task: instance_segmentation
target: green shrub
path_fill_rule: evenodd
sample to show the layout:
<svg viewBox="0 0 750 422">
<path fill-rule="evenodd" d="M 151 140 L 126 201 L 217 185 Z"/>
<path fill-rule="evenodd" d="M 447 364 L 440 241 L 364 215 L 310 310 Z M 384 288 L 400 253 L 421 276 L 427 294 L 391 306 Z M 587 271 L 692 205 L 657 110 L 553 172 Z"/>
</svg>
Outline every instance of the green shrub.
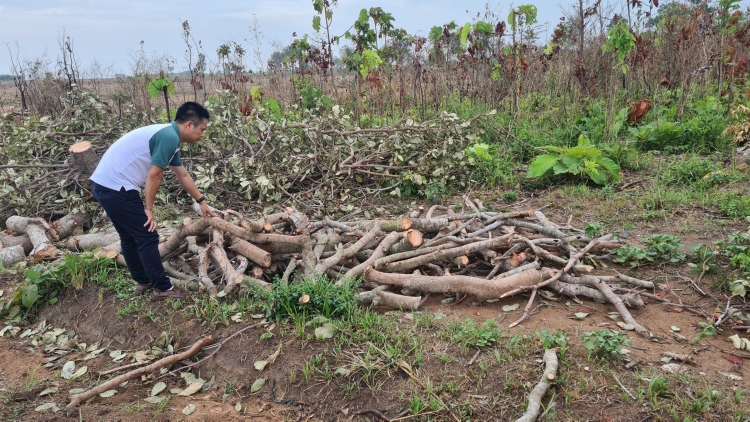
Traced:
<svg viewBox="0 0 750 422">
<path fill-rule="evenodd" d="M 334 105 L 332 100 L 323 94 L 321 87 L 315 83 L 315 81 L 310 77 L 305 76 L 295 79 L 295 87 L 298 93 L 301 107 L 308 110 L 314 110 L 320 107 L 328 109 Z"/>
<path fill-rule="evenodd" d="M 644 237 L 645 248 L 626 244 L 613 251 L 614 261 L 620 263 L 627 263 L 632 266 L 636 266 L 646 262 L 653 263 L 677 263 L 682 261 L 686 258 L 686 254 L 678 248 L 685 246 L 679 237 L 672 235 L 654 235 Z"/>
<path fill-rule="evenodd" d="M 711 173 L 719 170 L 723 167 L 722 164 L 713 160 L 696 156 L 692 156 L 685 159 L 675 161 L 669 164 L 663 171 L 660 178 L 667 184 L 672 185 L 694 185 L 701 182 L 703 178 Z"/>
<path fill-rule="evenodd" d="M 632 341 L 618 332 L 614 332 L 609 330 L 601 330 L 594 332 L 585 332 L 583 335 L 583 342 L 591 357 L 591 355 L 603 358 L 614 359 L 619 359 L 621 356 L 620 350 L 622 345 L 632 346 Z"/>
<path fill-rule="evenodd" d="M 656 150 L 671 153 L 691 152 L 700 153 L 707 153 L 726 150 L 730 142 L 729 138 L 722 133 L 726 125 L 726 118 L 720 113 L 716 113 L 716 101 L 710 98 L 705 101 L 698 102 L 692 109 L 692 116 L 680 123 L 671 121 L 663 117 L 642 126 L 629 129 L 630 137 L 635 141 L 635 145 L 643 151 Z"/>
<path fill-rule="evenodd" d="M 541 148 L 551 153 L 537 156 L 529 166 L 526 178 L 537 178 L 547 175 L 568 175 L 584 179 L 589 179 L 600 185 L 604 185 L 611 181 L 616 182 L 620 180 L 620 167 L 609 158 L 604 156 L 601 150 L 593 146 L 586 136 L 580 134 L 577 146 L 569 148 L 565 147 L 546 146 Z"/>
<path fill-rule="evenodd" d="M 719 207 L 722 214 L 727 217 L 738 219 L 740 219 L 750 215 L 750 198 L 744 195 L 737 193 L 729 193 L 719 198 Z"/>
<path fill-rule="evenodd" d="M 451 336 L 451 342 L 455 343 L 459 343 L 464 347 L 472 347 L 477 349 L 490 346 L 496 343 L 499 338 L 501 338 L 502 334 L 493 320 L 486 320 L 484 323 L 477 327 L 472 319 L 467 319 Z"/>
</svg>

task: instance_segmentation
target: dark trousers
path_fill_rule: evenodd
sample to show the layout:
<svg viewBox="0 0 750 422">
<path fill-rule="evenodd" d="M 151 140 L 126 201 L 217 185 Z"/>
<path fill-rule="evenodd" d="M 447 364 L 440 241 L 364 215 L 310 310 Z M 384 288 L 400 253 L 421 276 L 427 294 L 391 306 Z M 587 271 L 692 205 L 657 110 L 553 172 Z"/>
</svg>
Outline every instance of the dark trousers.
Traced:
<svg viewBox="0 0 750 422">
<path fill-rule="evenodd" d="M 122 188 L 118 191 L 110 189 L 92 182 L 92 192 L 94 197 L 104 209 L 111 220 L 120 237 L 122 253 L 132 277 L 138 284 L 150 284 L 158 290 L 169 290 L 172 286 L 165 272 L 158 249 L 159 237 L 157 231 L 149 232 L 144 225 L 147 219 L 139 192 L 135 190 L 126 190 Z"/>
</svg>

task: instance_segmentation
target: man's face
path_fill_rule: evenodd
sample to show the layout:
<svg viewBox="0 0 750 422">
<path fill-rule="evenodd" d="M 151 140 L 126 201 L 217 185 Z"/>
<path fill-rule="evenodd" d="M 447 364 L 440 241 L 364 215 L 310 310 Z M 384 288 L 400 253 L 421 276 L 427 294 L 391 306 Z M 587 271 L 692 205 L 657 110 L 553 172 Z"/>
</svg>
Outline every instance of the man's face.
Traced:
<svg viewBox="0 0 750 422">
<path fill-rule="evenodd" d="M 180 134 L 181 140 L 185 142 L 190 144 L 194 144 L 198 142 L 202 136 L 206 128 L 208 123 L 208 119 L 203 119 L 199 125 L 195 125 L 194 121 L 187 121 L 183 133 Z"/>
</svg>

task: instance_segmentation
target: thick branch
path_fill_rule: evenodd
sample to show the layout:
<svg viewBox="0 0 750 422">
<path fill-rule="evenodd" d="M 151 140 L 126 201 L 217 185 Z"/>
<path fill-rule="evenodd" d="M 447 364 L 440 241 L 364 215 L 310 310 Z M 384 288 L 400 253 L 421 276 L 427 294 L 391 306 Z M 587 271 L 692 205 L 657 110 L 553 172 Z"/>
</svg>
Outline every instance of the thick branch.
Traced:
<svg viewBox="0 0 750 422">
<path fill-rule="evenodd" d="M 365 272 L 365 281 L 381 284 L 396 285 L 410 290 L 434 293 L 462 293 L 474 295 L 479 301 L 483 300 L 501 297 L 505 292 L 515 290 L 523 286 L 530 286 L 541 282 L 545 279 L 552 277 L 552 271 L 548 269 L 538 270 L 528 270 L 518 274 L 500 279 L 490 280 L 466 276 L 447 276 L 439 277 L 408 274 L 396 274 L 380 272 L 369 267 Z"/>
<path fill-rule="evenodd" d="M 71 396 L 71 401 L 66 407 L 66 409 L 71 409 L 77 406 L 82 402 L 89 399 L 122 383 L 156 371 L 177 362 L 188 359 L 197 354 L 205 346 L 213 342 L 213 337 L 209 336 L 197 341 L 185 352 L 163 358 L 147 366 L 127 373 L 114 378 L 94 388 L 82 393 Z"/>
<path fill-rule="evenodd" d="M 544 373 L 538 383 L 529 395 L 527 409 L 523 416 L 515 422 L 533 422 L 537 420 L 541 409 L 542 399 L 555 380 L 558 367 L 558 361 L 555 349 L 549 349 L 545 351 L 543 359 L 545 366 Z"/>
</svg>

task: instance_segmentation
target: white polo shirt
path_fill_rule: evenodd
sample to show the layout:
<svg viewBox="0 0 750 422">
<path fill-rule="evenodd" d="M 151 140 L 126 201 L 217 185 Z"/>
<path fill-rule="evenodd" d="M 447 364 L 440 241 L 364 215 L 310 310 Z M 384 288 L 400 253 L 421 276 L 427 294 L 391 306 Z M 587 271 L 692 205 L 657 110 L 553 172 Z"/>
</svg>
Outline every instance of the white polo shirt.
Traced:
<svg viewBox="0 0 750 422">
<path fill-rule="evenodd" d="M 148 173 L 152 165 L 156 165 L 164 169 L 168 166 L 178 167 L 183 165 L 179 153 L 180 142 L 179 135 L 179 129 L 176 122 L 166 124 L 158 124 L 142 127 L 127 133 L 110 146 L 100 161 L 90 180 L 102 186 L 118 191 L 123 187 L 127 190 L 139 190 L 145 184 Z"/>
</svg>

